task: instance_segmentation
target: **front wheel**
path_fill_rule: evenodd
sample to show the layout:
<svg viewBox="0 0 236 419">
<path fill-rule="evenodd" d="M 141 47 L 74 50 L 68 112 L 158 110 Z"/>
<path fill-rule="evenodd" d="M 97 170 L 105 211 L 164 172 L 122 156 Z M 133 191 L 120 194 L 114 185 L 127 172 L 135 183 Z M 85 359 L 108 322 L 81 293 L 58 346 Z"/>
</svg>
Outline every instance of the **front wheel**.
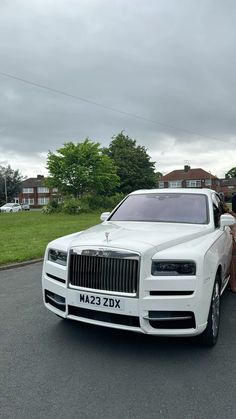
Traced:
<svg viewBox="0 0 236 419">
<path fill-rule="evenodd" d="M 214 346 L 216 343 L 218 338 L 220 321 L 220 279 L 218 274 L 217 274 L 214 285 L 213 290 L 210 308 L 208 317 L 208 321 L 206 329 L 204 331 L 201 336 L 201 340 L 204 345 L 209 346 Z"/>
</svg>

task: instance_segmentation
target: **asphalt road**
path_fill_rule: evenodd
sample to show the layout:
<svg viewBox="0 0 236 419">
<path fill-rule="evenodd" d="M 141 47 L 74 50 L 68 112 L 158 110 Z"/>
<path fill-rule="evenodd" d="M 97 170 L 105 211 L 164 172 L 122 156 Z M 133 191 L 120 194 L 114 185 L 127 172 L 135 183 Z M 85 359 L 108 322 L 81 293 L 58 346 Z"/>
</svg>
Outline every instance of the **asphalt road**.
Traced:
<svg viewBox="0 0 236 419">
<path fill-rule="evenodd" d="M 34 265 L 0 272 L 1 300 L 1 395 L 0 418 L 18 419 L 27 419 L 48 418 L 52 419 L 105 418 L 134 418 L 209 419 L 213 418 L 230 419 L 236 418 L 236 296 L 227 291 L 223 299 L 221 331 L 217 346 L 212 349 L 203 348 L 193 339 L 157 338 L 86 325 L 81 323 L 61 320 L 44 308 L 41 295 L 41 263 Z"/>
</svg>

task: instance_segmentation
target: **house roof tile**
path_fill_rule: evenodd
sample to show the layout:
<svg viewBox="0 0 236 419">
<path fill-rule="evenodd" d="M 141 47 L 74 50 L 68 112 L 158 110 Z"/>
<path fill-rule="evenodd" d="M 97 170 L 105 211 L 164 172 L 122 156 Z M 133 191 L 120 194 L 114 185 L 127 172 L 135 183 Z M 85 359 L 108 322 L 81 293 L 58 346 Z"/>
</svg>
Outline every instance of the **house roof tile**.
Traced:
<svg viewBox="0 0 236 419">
<path fill-rule="evenodd" d="M 43 177 L 39 177 L 35 178 L 29 178 L 23 181 L 21 186 L 23 187 L 21 188 L 32 188 L 37 187 L 44 186 L 45 180 L 45 178 Z"/>
<path fill-rule="evenodd" d="M 192 180 L 211 179 L 218 179 L 217 177 L 206 171 L 200 168 L 196 168 L 192 169 L 191 168 L 187 171 L 183 170 L 185 169 L 179 170 L 175 170 L 171 172 L 166 175 L 162 176 L 161 181 L 166 181 L 185 180 Z"/>
<path fill-rule="evenodd" d="M 220 182 L 221 186 L 236 186 L 236 177 L 232 178 L 228 178 L 220 179 Z"/>
</svg>

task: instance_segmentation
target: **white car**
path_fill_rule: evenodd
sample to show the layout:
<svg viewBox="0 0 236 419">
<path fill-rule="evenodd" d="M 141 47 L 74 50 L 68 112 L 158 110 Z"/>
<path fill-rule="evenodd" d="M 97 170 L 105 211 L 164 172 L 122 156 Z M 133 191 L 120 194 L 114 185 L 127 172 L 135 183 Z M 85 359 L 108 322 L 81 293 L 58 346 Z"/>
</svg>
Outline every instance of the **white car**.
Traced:
<svg viewBox="0 0 236 419">
<path fill-rule="evenodd" d="M 48 309 L 63 318 L 109 327 L 162 336 L 190 336 L 201 335 L 203 342 L 208 345 L 215 345 L 218 336 L 220 317 L 220 297 L 228 282 L 232 247 L 232 239 L 229 226 L 235 223 L 235 218 L 228 214 L 223 214 L 220 198 L 212 189 L 170 189 L 142 190 L 131 193 L 110 213 L 102 214 L 103 223 L 86 230 L 57 239 L 48 244 L 45 254 L 42 277 L 43 296 L 45 305 Z"/>
<path fill-rule="evenodd" d="M 23 204 L 22 202 L 21 207 L 22 211 L 30 211 L 30 205 L 28 204 Z"/>
<path fill-rule="evenodd" d="M 0 207 L 0 211 L 3 212 L 17 212 L 22 211 L 21 205 L 20 205 L 16 203 L 8 203 L 4 204 L 4 205 Z"/>
</svg>

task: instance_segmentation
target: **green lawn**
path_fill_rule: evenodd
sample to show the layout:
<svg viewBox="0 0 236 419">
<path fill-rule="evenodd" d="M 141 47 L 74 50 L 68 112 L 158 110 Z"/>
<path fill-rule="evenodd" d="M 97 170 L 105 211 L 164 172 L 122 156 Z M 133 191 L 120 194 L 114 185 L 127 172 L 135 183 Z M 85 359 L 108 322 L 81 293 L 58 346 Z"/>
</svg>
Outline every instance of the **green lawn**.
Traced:
<svg viewBox="0 0 236 419">
<path fill-rule="evenodd" d="M 57 214 L 45 215 L 38 211 L 29 211 L 31 212 L 12 213 L 6 214 L 0 213 L 0 266 L 4 265 L 43 257 L 46 245 L 50 241 L 61 236 L 83 230 L 100 222 L 100 213 L 73 215 Z"/>
</svg>

